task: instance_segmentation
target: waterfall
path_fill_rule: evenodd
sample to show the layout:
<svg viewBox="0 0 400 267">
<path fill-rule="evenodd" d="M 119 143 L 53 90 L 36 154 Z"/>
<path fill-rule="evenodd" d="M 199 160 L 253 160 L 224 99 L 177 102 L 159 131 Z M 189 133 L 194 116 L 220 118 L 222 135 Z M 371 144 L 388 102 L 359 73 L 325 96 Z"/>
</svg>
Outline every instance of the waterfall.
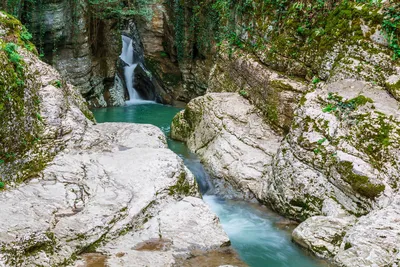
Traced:
<svg viewBox="0 0 400 267">
<path fill-rule="evenodd" d="M 128 92 L 129 96 L 129 101 L 127 101 L 127 104 L 132 104 L 137 102 L 141 102 L 142 99 L 140 97 L 138 93 L 134 87 L 134 71 L 138 64 L 138 62 L 135 56 L 133 48 L 133 43 L 132 39 L 126 36 L 122 35 L 122 41 L 123 43 L 122 52 L 120 56 L 121 60 L 122 60 L 127 64 L 124 68 L 124 77 Z"/>
</svg>

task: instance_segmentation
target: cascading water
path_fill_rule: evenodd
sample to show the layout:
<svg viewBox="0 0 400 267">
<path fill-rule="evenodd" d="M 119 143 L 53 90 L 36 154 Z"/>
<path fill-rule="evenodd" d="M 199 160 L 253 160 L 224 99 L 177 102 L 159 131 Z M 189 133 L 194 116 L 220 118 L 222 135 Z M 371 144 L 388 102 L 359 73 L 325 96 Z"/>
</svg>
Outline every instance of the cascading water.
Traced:
<svg viewBox="0 0 400 267">
<path fill-rule="evenodd" d="M 138 62 L 134 56 L 133 44 L 133 40 L 132 39 L 128 37 L 123 35 L 122 38 L 123 43 L 122 52 L 120 56 L 121 60 L 122 60 L 127 64 L 124 68 L 124 77 L 128 92 L 129 96 L 129 101 L 125 102 L 128 104 L 132 104 L 136 102 L 141 102 L 142 99 L 140 97 L 138 93 L 134 87 L 134 73 L 136 66 L 137 68 Z"/>
</svg>

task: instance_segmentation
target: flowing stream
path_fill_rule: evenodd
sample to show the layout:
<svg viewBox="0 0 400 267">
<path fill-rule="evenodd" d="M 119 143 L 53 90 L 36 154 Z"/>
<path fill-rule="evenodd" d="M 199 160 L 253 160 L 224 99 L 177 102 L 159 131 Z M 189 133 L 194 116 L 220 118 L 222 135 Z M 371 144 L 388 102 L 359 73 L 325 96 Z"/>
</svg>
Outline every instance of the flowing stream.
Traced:
<svg viewBox="0 0 400 267">
<path fill-rule="evenodd" d="M 212 181 L 197 157 L 197 156 L 190 152 L 184 143 L 175 141 L 168 138 L 168 142 L 169 148 L 179 155 L 195 176 L 197 180 L 205 201 L 219 217 L 223 227 L 230 239 L 233 247 L 238 253 L 241 259 L 251 267 L 309 267 L 326 266 L 326 264 L 308 255 L 302 250 L 292 243 L 290 235 L 287 231 L 280 229 L 275 225 L 284 219 L 260 205 L 248 203 L 244 201 L 223 199 L 225 197 L 212 194 Z M 174 115 L 181 110 L 173 107 L 147 103 L 122 107 L 100 109 L 94 110 L 94 114 L 98 122 L 130 122 L 152 124 L 158 126 L 168 137 L 170 129 L 170 124 Z"/>
</svg>

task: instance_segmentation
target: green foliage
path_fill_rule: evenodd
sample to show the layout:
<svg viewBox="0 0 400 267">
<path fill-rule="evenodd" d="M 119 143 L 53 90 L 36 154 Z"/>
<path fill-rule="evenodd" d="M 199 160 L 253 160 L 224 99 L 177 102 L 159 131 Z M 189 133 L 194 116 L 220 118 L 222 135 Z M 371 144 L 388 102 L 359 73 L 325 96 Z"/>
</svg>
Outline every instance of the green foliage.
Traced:
<svg viewBox="0 0 400 267">
<path fill-rule="evenodd" d="M 62 84 L 60 80 L 55 80 L 53 83 L 54 86 L 58 88 L 61 88 L 62 86 Z"/>
<path fill-rule="evenodd" d="M 35 157 L 32 148 L 36 146 L 41 132 L 41 127 L 40 118 L 36 114 L 40 114 L 38 90 L 40 86 L 35 86 L 36 77 L 31 73 L 26 73 L 26 66 L 21 51 L 25 48 L 29 47 L 33 49 L 34 47 L 30 42 L 30 35 L 20 22 L 13 17 L 4 13 L 0 18 L 2 26 L 6 29 L 0 41 L 0 116 L 2 119 L 0 121 L 0 173 L 4 182 L 10 179 L 17 180 L 18 178 L 24 179 L 25 175 L 32 174 L 32 170 L 39 170 L 42 165 L 40 156 Z M 31 158 L 35 158 L 34 165 L 26 154 L 29 150 Z M 25 84 L 29 79 L 31 86 L 27 89 Z"/>
<path fill-rule="evenodd" d="M 115 19 L 124 18 L 128 18 L 134 16 L 140 16 L 147 20 L 151 20 L 153 14 L 151 9 L 150 4 L 154 3 L 154 0 L 130 0 L 122 2 L 118 0 L 88 0 L 89 5 L 91 13 L 96 17 L 102 19 L 108 19 L 112 18 Z"/>
<path fill-rule="evenodd" d="M 383 28 L 386 32 L 388 37 L 389 45 L 389 46 L 394 52 L 393 59 L 399 59 L 400 57 L 400 38 L 399 40 L 400 32 L 400 3 L 399 3 L 392 6 L 385 8 L 385 14 L 383 22 Z"/>
<path fill-rule="evenodd" d="M 168 55 L 165 51 L 161 51 L 160 54 L 161 57 L 166 58 L 168 57 Z"/>
<path fill-rule="evenodd" d="M 314 79 L 313 77 L 312 83 L 315 84 L 319 83 L 320 81 L 321 80 L 317 77 L 315 77 Z"/>
<path fill-rule="evenodd" d="M 185 42 L 186 44 L 185 37 L 185 12 L 184 7 L 180 0 L 175 0 L 173 8 L 175 17 L 175 24 L 174 22 L 176 45 L 178 61 L 183 61 L 185 57 Z"/>
<path fill-rule="evenodd" d="M 20 67 L 21 62 L 21 58 L 22 58 L 18 53 L 17 51 L 18 47 L 15 43 L 7 43 L 4 49 L 8 56 L 11 62 L 18 67 Z"/>
<path fill-rule="evenodd" d="M 362 95 L 360 95 L 352 99 L 344 101 L 343 102 L 342 97 L 338 96 L 337 94 L 329 93 L 327 98 L 330 102 L 326 107 L 321 110 L 325 113 L 335 112 L 336 117 L 337 116 L 347 116 L 350 112 L 355 110 L 360 106 L 362 106 L 368 103 L 373 103 L 373 100 Z"/>
<path fill-rule="evenodd" d="M 32 34 L 23 26 L 22 31 L 20 35 L 21 40 L 25 42 L 25 43 L 29 42 L 32 38 Z"/>
<path fill-rule="evenodd" d="M 247 91 L 243 89 L 239 91 L 239 94 L 243 97 L 247 99 L 249 98 L 249 95 Z"/>
<path fill-rule="evenodd" d="M 325 113 L 330 113 L 331 111 L 335 111 L 337 108 L 335 105 L 329 104 L 324 108 L 321 110 Z"/>
<path fill-rule="evenodd" d="M 5 185 L 5 183 L 4 182 L 0 182 L 0 189 L 4 189 Z"/>
<path fill-rule="evenodd" d="M 4 47 L 4 50 L 6 53 L 10 62 L 14 65 L 16 72 L 16 85 L 19 86 L 23 86 L 24 84 L 23 64 L 22 58 L 20 54 L 17 51 L 19 46 L 14 43 L 6 43 Z"/>
</svg>

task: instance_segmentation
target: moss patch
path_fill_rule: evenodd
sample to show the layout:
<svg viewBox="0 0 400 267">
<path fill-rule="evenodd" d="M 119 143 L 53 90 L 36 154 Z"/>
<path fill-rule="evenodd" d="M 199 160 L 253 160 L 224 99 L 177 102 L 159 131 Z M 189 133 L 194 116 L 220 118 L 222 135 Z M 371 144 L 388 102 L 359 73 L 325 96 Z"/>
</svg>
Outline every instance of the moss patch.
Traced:
<svg viewBox="0 0 400 267">
<path fill-rule="evenodd" d="M 346 161 L 338 163 L 337 170 L 343 179 L 350 184 L 353 189 L 360 194 L 370 199 L 374 199 L 385 190 L 385 185 L 379 184 L 375 184 L 370 182 L 367 176 L 360 175 L 353 172 L 353 163 Z"/>
<path fill-rule="evenodd" d="M 182 172 L 178 177 L 176 184 L 173 186 L 169 187 L 169 195 L 190 196 L 188 195 L 191 195 L 191 190 L 192 188 L 190 184 L 186 178 L 186 173 L 184 172 Z"/>
</svg>

